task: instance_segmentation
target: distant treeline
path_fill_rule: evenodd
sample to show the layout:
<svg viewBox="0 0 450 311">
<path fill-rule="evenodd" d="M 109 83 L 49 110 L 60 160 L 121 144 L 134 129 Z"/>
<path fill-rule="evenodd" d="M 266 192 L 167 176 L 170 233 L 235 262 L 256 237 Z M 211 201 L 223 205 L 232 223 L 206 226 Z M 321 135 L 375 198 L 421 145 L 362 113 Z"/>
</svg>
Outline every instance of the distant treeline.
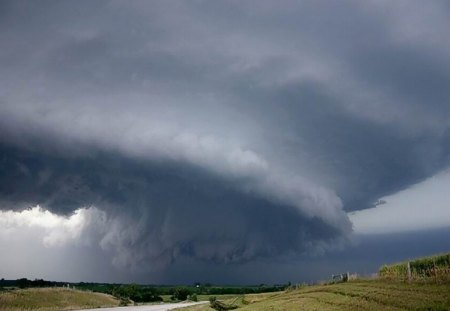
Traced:
<svg viewBox="0 0 450 311">
<path fill-rule="evenodd" d="M 0 282 L 0 287 L 15 287 L 22 288 L 43 287 L 58 287 L 67 286 L 68 283 L 64 282 L 47 281 L 42 279 L 29 280 L 25 278 L 20 278 L 22 279 L 13 280 L 9 280 L 1 279 Z"/>
<path fill-rule="evenodd" d="M 141 302 L 162 301 L 161 295 L 171 296 L 171 300 L 180 301 L 188 299 L 196 300 L 198 295 L 246 294 L 253 293 L 259 293 L 281 291 L 285 289 L 289 284 L 284 285 L 267 285 L 263 284 L 252 286 L 216 286 L 209 284 L 196 283 L 196 284 L 189 286 L 150 285 L 127 284 L 93 283 L 79 282 L 81 283 L 61 282 L 49 281 L 41 279 L 29 280 L 24 278 L 13 280 L 0 279 L 0 288 L 15 288 L 50 287 L 57 287 L 68 286 L 75 289 L 104 293 L 112 295 L 122 300 L 131 300 L 137 302 Z"/>
</svg>

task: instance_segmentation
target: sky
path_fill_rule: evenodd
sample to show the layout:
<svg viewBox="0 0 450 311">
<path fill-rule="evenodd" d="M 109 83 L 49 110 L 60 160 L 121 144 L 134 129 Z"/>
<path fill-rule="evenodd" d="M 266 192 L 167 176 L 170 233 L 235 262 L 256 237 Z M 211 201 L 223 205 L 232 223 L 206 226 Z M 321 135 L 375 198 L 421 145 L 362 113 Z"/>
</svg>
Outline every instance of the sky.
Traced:
<svg viewBox="0 0 450 311">
<path fill-rule="evenodd" d="M 375 273 L 380 265 L 450 250 L 450 32 L 450 3 L 446 1 L 168 1 L 18 1 L 0 1 L 0 254 L 0 277 L 102 282 L 251 284 L 317 281 L 347 271 L 368 275 Z"/>
</svg>

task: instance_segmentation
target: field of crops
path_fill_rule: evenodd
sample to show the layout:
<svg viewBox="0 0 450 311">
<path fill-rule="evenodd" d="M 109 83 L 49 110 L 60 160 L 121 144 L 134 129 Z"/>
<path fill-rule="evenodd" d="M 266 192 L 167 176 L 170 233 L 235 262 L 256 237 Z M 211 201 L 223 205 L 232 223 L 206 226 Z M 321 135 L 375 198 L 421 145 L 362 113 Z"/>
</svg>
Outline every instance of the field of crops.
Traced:
<svg viewBox="0 0 450 311">
<path fill-rule="evenodd" d="M 237 305 L 241 311 L 271 310 L 311 310 L 323 311 L 334 310 L 438 310 L 450 310 L 450 284 L 431 284 L 396 282 L 381 280 L 362 280 L 329 285 L 308 286 L 301 289 L 278 293 L 239 296 L 234 299 L 230 299 L 224 302 Z M 188 311 L 208 311 L 214 310 L 207 305 L 203 305 L 182 309 Z"/>
<path fill-rule="evenodd" d="M 450 253 L 444 254 L 421 258 L 409 261 L 410 273 L 408 277 L 408 261 L 403 262 L 391 265 L 385 265 L 380 268 L 379 275 L 381 278 L 395 280 L 408 280 L 428 282 L 443 283 L 450 282 Z"/>
<path fill-rule="evenodd" d="M 31 289 L 0 291 L 0 311 L 13 311 L 36 310 L 44 311 L 63 310 L 71 310 L 85 308 L 92 308 L 112 306 L 118 306 L 119 301 L 111 296 L 103 294 L 76 290 L 64 288 L 36 288 Z"/>
</svg>

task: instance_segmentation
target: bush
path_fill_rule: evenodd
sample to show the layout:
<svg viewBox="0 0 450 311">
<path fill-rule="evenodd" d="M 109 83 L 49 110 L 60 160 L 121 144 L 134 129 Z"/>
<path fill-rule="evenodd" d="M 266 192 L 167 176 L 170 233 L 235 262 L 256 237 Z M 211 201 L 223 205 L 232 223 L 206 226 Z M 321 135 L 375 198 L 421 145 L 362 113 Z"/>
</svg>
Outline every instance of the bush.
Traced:
<svg viewBox="0 0 450 311">
<path fill-rule="evenodd" d="M 191 291 L 189 289 L 185 288 L 176 288 L 172 296 L 171 295 L 171 300 L 179 301 L 183 301 L 187 299 L 187 298 L 191 293 Z"/>
<path fill-rule="evenodd" d="M 197 294 L 195 293 L 194 293 L 190 295 L 189 294 L 188 299 L 191 301 L 197 302 L 198 300 Z"/>
<path fill-rule="evenodd" d="M 119 306 L 128 306 L 130 304 L 130 300 L 126 298 L 120 298 L 120 301 Z"/>
<path fill-rule="evenodd" d="M 128 285 L 123 285 L 113 288 L 112 292 L 111 292 L 113 296 L 120 299 L 128 302 L 131 300 L 135 302 L 147 302 L 162 301 L 162 298 L 159 296 L 154 288 L 144 287 L 134 284 Z"/>
</svg>

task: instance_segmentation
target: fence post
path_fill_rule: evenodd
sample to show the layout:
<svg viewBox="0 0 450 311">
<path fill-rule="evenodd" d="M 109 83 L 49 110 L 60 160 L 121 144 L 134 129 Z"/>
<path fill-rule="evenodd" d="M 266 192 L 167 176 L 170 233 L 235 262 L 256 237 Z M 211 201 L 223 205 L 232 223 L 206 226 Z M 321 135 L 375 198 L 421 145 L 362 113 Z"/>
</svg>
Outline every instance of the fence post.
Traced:
<svg viewBox="0 0 450 311">
<path fill-rule="evenodd" d="M 433 262 L 433 272 L 435 280 L 436 285 L 438 283 L 437 272 L 437 267 L 434 259 Z"/>
<path fill-rule="evenodd" d="M 408 260 L 407 265 L 407 278 L 410 283 L 412 277 L 411 272 L 410 262 Z"/>
</svg>

